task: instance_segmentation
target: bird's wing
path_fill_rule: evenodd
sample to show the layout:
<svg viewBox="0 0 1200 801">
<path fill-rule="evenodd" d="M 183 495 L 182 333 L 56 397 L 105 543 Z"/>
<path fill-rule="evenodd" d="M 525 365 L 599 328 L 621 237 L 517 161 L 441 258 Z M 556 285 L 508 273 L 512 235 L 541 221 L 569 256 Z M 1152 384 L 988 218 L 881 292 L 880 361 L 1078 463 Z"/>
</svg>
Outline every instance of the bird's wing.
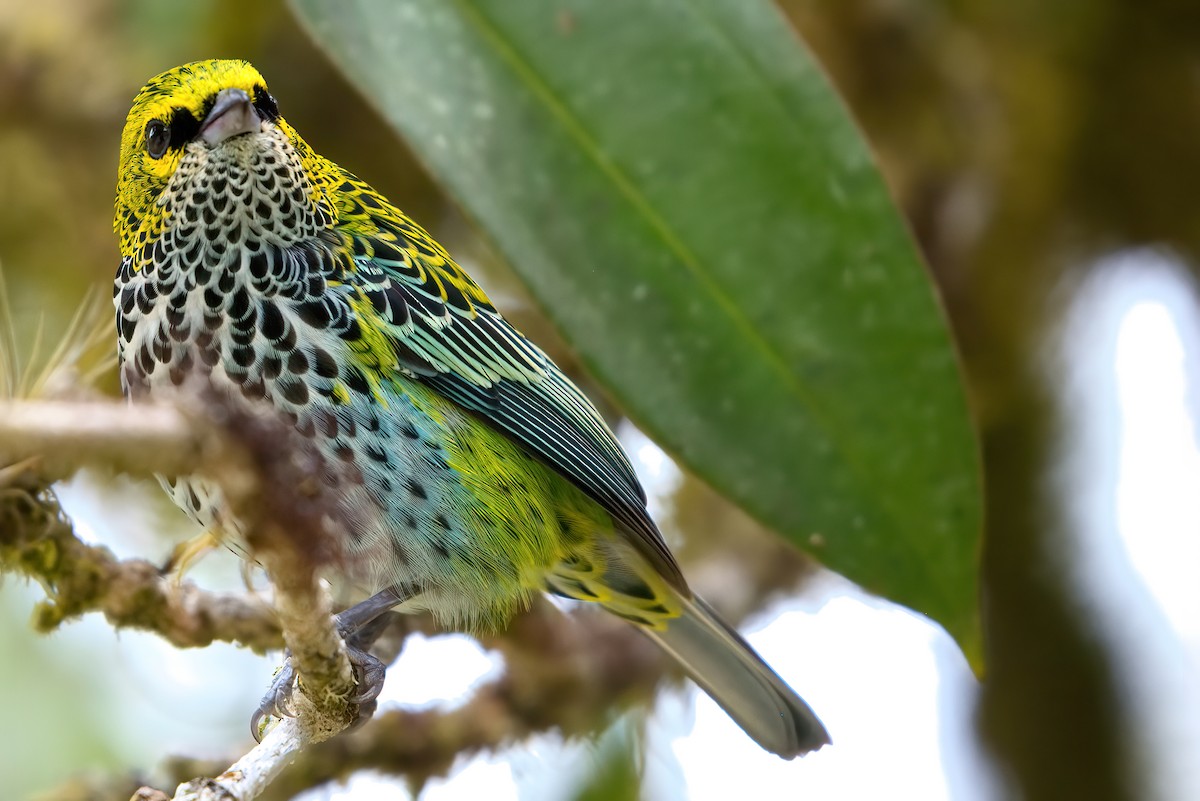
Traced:
<svg viewBox="0 0 1200 801">
<path fill-rule="evenodd" d="M 622 448 L 590 401 L 541 350 L 526 339 L 495 310 L 485 294 L 427 233 L 406 218 L 377 220 L 378 233 L 372 236 L 356 233 L 348 236 L 363 297 L 387 323 L 384 331 L 404 371 L 464 408 L 473 411 L 521 444 L 529 453 L 553 468 L 605 508 L 637 547 L 670 583 L 686 593 L 685 580 L 646 509 L 646 496 Z"/>
</svg>

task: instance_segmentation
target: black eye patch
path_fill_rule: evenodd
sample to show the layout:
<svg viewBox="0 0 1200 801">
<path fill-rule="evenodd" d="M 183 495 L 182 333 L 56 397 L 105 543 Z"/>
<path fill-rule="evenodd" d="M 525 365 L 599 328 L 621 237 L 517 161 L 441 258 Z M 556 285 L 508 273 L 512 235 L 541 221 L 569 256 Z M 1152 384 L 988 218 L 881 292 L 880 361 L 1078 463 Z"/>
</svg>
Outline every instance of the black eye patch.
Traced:
<svg viewBox="0 0 1200 801">
<path fill-rule="evenodd" d="M 167 124 L 170 131 L 170 149 L 180 149 L 197 136 L 200 130 L 201 124 L 191 112 L 182 107 L 175 107 Z"/>
<path fill-rule="evenodd" d="M 269 121 L 273 122 L 279 118 L 279 110 L 275 98 L 266 91 L 265 87 L 259 85 L 254 86 L 253 103 L 256 109 L 263 118 Z"/>
</svg>

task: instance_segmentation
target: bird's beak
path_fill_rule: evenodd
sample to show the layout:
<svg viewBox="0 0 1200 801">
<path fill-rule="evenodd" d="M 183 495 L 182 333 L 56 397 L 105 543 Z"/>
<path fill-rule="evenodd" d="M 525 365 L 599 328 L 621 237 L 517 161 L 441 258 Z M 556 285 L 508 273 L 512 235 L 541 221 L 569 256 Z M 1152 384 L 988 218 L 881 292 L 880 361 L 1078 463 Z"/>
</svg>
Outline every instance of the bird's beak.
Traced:
<svg viewBox="0 0 1200 801">
<path fill-rule="evenodd" d="M 262 122 L 248 94 L 241 89 L 229 88 L 219 92 L 210 111 L 202 123 L 199 135 L 210 146 L 216 145 L 232 137 L 245 133 L 260 132 Z"/>
</svg>

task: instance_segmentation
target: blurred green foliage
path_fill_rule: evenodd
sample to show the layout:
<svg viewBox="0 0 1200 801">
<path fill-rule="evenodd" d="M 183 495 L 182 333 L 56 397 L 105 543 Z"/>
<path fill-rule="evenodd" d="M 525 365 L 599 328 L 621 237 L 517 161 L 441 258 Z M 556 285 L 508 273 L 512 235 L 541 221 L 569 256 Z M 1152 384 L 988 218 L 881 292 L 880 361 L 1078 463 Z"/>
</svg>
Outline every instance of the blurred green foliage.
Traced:
<svg viewBox="0 0 1200 801">
<path fill-rule="evenodd" d="M 596 763 L 573 795 L 573 801 L 638 801 L 642 796 L 638 765 L 639 755 L 638 743 L 626 724 L 617 724 L 608 730 L 599 743 Z"/>
</svg>

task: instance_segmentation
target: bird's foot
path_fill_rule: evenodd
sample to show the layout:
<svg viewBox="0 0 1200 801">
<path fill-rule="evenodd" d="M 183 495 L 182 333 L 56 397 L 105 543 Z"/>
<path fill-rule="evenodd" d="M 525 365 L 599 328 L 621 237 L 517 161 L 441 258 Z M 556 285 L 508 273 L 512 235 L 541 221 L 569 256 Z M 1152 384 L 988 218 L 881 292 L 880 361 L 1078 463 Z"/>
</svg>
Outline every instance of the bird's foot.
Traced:
<svg viewBox="0 0 1200 801">
<path fill-rule="evenodd" d="M 377 707 L 377 698 L 382 690 L 386 674 L 386 667 L 382 661 L 365 650 L 347 644 L 347 653 L 354 675 L 356 686 L 355 693 L 346 700 L 356 707 L 355 716 L 346 731 L 356 729 L 372 717 Z M 269 718 L 296 717 L 293 697 L 297 687 L 297 675 L 289 653 L 284 663 L 276 674 L 271 685 L 252 715 L 250 723 L 251 732 L 256 741 L 261 741 Z"/>
<path fill-rule="evenodd" d="M 377 707 L 376 700 L 382 689 L 386 672 L 386 664 L 368 652 L 389 623 L 387 611 L 414 594 L 410 588 L 398 585 L 386 588 L 334 617 L 338 633 L 344 641 L 356 684 L 356 693 L 346 700 L 357 707 L 356 715 L 348 729 L 353 729 L 370 719 Z M 296 713 L 292 702 L 297 682 L 296 672 L 289 652 L 283 665 L 251 718 L 251 731 L 256 740 L 261 740 L 267 718 L 294 717 Z"/>
<path fill-rule="evenodd" d="M 250 726 L 252 735 L 257 742 L 261 742 L 267 724 L 270 718 L 295 717 L 295 711 L 292 706 L 292 698 L 295 690 L 296 672 L 292 664 L 290 653 L 286 653 L 284 663 L 276 673 L 270 686 L 251 717 Z"/>
</svg>

